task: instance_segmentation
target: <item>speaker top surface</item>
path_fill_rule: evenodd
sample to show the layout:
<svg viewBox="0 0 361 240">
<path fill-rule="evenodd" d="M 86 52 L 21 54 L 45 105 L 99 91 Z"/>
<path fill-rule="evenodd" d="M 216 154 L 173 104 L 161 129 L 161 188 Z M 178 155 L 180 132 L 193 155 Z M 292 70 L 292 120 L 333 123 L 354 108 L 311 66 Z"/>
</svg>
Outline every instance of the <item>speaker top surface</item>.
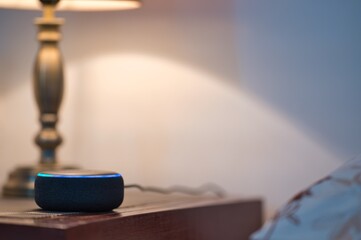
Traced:
<svg viewBox="0 0 361 240">
<path fill-rule="evenodd" d="M 44 171 L 37 174 L 38 177 L 45 177 L 64 178 L 111 178 L 122 177 L 119 173 L 107 171 L 91 170 L 62 170 L 60 171 Z"/>
</svg>

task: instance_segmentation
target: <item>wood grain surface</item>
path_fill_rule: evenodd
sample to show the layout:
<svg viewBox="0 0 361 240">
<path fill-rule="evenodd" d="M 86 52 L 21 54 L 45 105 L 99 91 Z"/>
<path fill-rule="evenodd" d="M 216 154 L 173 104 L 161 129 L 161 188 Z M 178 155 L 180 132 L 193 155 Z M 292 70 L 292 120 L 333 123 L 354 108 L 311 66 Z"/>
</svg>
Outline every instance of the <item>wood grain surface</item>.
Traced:
<svg viewBox="0 0 361 240">
<path fill-rule="evenodd" d="M 131 190 L 127 190 L 125 200 L 121 207 L 111 212 L 101 213 L 76 213 L 46 212 L 39 209 L 32 200 L 14 199 L 0 199 L 0 239 L 9 240 L 36 240 L 42 239 L 63 240 L 146 240 L 222 240 L 244 240 L 248 239 L 250 234 L 259 228 L 262 222 L 262 206 L 261 201 L 256 199 L 222 198 L 209 196 L 205 197 L 192 197 L 184 195 L 168 195 L 144 193 Z"/>
</svg>

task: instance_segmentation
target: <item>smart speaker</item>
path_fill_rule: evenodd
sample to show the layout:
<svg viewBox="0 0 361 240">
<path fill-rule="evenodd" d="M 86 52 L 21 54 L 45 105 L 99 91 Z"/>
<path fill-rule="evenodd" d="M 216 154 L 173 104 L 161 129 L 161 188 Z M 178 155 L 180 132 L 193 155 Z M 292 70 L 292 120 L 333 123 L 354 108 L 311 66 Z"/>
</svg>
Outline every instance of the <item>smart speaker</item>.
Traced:
<svg viewBox="0 0 361 240">
<path fill-rule="evenodd" d="M 35 182 L 35 203 L 44 210 L 50 211 L 79 212 L 101 212 L 110 211 L 120 206 L 123 201 L 124 195 L 124 182 L 122 177 L 120 174 L 113 172 L 98 171 L 82 170 L 65 170 L 61 171 L 50 171 L 38 173 Z"/>
</svg>

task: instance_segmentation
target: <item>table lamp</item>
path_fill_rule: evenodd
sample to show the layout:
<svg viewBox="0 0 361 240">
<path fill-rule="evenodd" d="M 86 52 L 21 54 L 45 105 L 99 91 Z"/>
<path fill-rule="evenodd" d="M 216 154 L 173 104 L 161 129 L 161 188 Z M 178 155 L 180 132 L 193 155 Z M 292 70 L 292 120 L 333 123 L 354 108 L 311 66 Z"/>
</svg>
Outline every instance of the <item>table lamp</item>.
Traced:
<svg viewBox="0 0 361 240">
<path fill-rule="evenodd" d="M 11 172 L 7 181 L 3 187 L 3 196 L 10 197 L 30 197 L 34 196 L 34 182 L 36 174 L 40 171 L 65 169 L 74 168 L 71 166 L 62 166 L 58 164 L 56 153 L 56 149 L 62 142 L 62 138 L 56 128 L 59 108 L 62 101 L 64 83 L 62 58 L 58 45 L 61 35 L 59 29 L 63 23 L 63 19 L 55 17 L 55 10 L 96 11 L 132 9 L 140 7 L 141 3 L 140 0 L 0 0 L 0 8 L 29 9 L 43 9 L 43 17 L 36 19 L 35 23 L 39 29 L 38 35 L 39 47 L 34 66 L 33 77 L 33 84 L 35 97 L 40 114 L 39 120 L 41 124 L 41 129 L 35 139 L 35 143 L 40 147 L 40 157 L 39 162 L 36 166 L 20 167 Z"/>
</svg>

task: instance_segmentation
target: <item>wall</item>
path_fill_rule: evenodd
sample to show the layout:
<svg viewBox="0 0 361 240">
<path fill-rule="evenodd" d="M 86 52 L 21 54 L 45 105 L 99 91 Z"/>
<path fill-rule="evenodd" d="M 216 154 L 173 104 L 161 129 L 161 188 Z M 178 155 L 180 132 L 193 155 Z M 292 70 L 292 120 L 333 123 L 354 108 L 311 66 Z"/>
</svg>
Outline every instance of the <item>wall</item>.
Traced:
<svg viewBox="0 0 361 240">
<path fill-rule="evenodd" d="M 106 13 L 60 13 L 67 21 L 63 29 L 64 39 L 61 46 L 66 60 L 66 93 L 61 113 L 60 129 L 66 141 L 59 151 L 62 163 L 74 163 L 89 168 L 112 169 L 123 173 L 127 183 L 166 186 L 175 184 L 198 186 L 206 182 L 216 182 L 233 194 L 241 196 L 262 196 L 266 199 L 268 216 L 293 194 L 360 152 L 361 136 L 360 81 L 360 27 L 361 17 L 357 12 L 361 5 L 359 1 L 340 1 L 224 0 L 173 1 L 149 0 L 141 10 Z M 0 184 L 5 181 L 7 173 L 17 165 L 35 163 L 38 153 L 31 140 L 38 129 L 37 114 L 31 91 L 31 66 L 36 49 L 35 32 L 30 22 L 41 13 L 0 9 Z"/>
</svg>

